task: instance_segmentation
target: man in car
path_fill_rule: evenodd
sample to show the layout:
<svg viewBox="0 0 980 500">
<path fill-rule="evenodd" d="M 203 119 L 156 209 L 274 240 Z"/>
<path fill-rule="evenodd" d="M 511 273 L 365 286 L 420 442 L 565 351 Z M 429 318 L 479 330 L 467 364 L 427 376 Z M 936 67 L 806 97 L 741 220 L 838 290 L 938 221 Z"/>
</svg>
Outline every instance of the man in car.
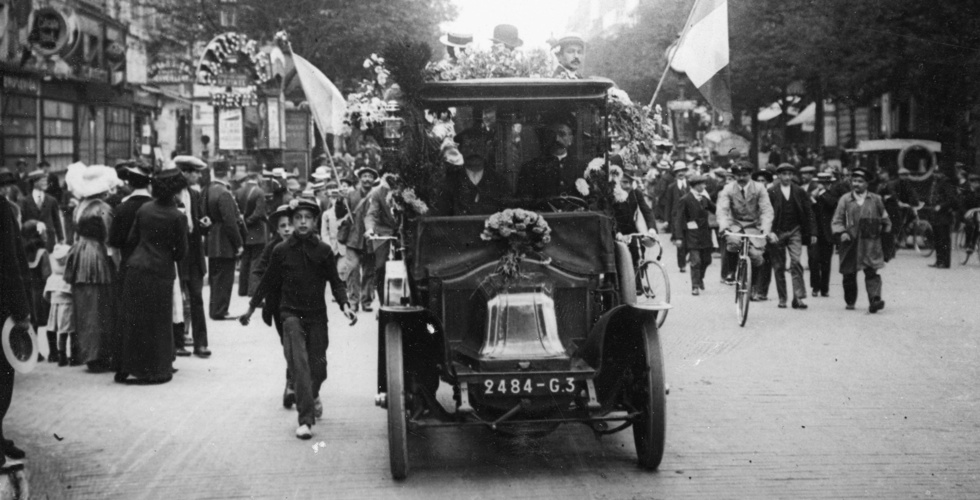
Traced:
<svg viewBox="0 0 980 500">
<path fill-rule="evenodd" d="M 765 185 L 751 180 L 753 169 L 750 163 L 741 161 L 732 166 L 732 172 L 735 176 L 736 182 L 729 184 L 719 193 L 716 214 L 720 233 L 739 233 L 769 235 L 771 231 L 774 213 Z M 750 239 L 749 252 L 753 267 L 753 276 L 760 276 L 759 268 L 763 265 L 766 242 L 762 239 Z M 729 269 L 736 268 L 741 239 L 729 234 L 726 238 L 726 255 L 723 257 L 729 259 Z"/>
<path fill-rule="evenodd" d="M 464 160 L 462 167 L 450 166 L 445 182 L 436 204 L 436 211 L 441 215 L 485 215 L 492 214 L 504 208 L 504 200 L 509 196 L 509 189 L 504 178 L 495 172 L 485 168 L 488 154 L 487 145 L 482 135 L 476 130 L 469 130 L 456 136 L 455 140 L 459 145 L 459 150 Z"/>
<path fill-rule="evenodd" d="M 585 41 L 581 36 L 574 34 L 568 34 L 560 38 L 556 43 L 556 49 L 559 66 L 556 68 L 552 77 L 562 79 L 580 79 L 581 77 L 578 73 L 585 55 Z"/>
<path fill-rule="evenodd" d="M 564 121 L 559 120 L 550 124 L 544 132 L 542 143 L 543 155 L 524 164 L 521 168 L 518 176 L 516 197 L 536 201 L 564 195 L 579 196 L 575 186 L 575 181 L 584 175 L 585 166 L 576 160 L 570 151 L 574 141 L 574 134 L 570 125 Z"/>
</svg>

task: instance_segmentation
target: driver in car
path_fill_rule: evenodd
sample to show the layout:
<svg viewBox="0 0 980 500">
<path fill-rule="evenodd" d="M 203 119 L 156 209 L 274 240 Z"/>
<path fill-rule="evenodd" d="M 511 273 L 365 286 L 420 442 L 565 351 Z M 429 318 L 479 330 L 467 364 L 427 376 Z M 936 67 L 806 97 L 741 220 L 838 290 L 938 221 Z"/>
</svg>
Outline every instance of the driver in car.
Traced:
<svg viewBox="0 0 980 500">
<path fill-rule="evenodd" d="M 570 152 L 575 137 L 571 126 L 563 121 L 555 121 L 548 126 L 544 133 L 542 144 L 543 155 L 522 165 L 517 180 L 516 197 L 522 199 L 543 200 L 564 195 L 579 196 L 575 186 L 575 180 L 584 177 L 585 165 L 578 161 Z"/>
<path fill-rule="evenodd" d="M 462 167 L 450 166 L 436 204 L 436 210 L 439 215 L 453 216 L 470 215 L 487 215 L 502 210 L 511 193 L 505 179 L 493 170 L 486 168 L 489 155 L 487 142 L 484 135 L 478 129 L 471 129 L 456 135 L 455 140 L 459 145 L 458 149 L 464 161 Z"/>
</svg>

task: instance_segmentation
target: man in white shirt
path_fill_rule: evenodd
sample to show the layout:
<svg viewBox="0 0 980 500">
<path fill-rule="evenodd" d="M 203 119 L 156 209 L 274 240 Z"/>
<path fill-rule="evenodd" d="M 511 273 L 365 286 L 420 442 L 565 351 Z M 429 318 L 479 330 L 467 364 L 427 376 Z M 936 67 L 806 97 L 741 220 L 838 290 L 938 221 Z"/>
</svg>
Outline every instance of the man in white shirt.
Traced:
<svg viewBox="0 0 980 500">
<path fill-rule="evenodd" d="M 788 251 L 790 259 L 789 268 L 792 279 L 794 296 L 792 303 L 793 309 L 806 309 L 807 305 L 802 301 L 806 294 L 806 289 L 803 277 L 803 270 L 800 260 L 803 245 L 816 245 L 816 225 L 811 203 L 808 195 L 804 189 L 794 183 L 796 170 L 792 164 L 784 163 L 777 167 L 778 182 L 769 189 L 769 197 L 774 211 L 770 251 L 780 308 L 787 308 L 787 293 L 785 279 L 785 272 L 787 268 L 786 255 Z"/>
</svg>

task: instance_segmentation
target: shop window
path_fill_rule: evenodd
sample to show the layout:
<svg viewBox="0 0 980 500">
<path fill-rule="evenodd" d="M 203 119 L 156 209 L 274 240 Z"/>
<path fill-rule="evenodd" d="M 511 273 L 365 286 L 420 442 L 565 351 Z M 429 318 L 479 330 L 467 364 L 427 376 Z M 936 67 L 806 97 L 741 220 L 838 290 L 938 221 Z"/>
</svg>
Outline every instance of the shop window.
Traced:
<svg viewBox="0 0 980 500">
<path fill-rule="evenodd" d="M 121 108 L 107 108 L 106 113 L 106 159 L 108 164 L 112 165 L 119 161 L 132 157 L 131 144 L 131 114 L 129 110 Z"/>
<path fill-rule="evenodd" d="M 74 109 L 74 105 L 70 103 L 50 100 L 44 100 L 43 105 L 43 125 L 42 129 L 43 147 L 43 158 L 51 164 L 52 168 L 59 169 L 67 167 L 74 159 Z"/>
<path fill-rule="evenodd" d="M 37 119 L 36 98 L 24 96 L 9 95 L 3 97 L 4 101 L 3 128 L 3 150 L 5 166 L 12 168 L 16 165 L 17 159 L 23 159 L 30 165 L 34 165 L 37 157 Z"/>
</svg>

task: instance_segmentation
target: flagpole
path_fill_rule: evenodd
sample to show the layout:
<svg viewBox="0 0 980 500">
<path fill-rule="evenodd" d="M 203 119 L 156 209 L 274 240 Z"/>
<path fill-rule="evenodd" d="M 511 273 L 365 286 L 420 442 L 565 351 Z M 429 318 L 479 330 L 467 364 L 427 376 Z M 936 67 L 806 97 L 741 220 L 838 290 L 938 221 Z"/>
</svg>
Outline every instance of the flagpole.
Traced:
<svg viewBox="0 0 980 500">
<path fill-rule="evenodd" d="M 695 0 L 695 1 L 684 24 L 682 32 L 677 42 L 676 48 L 671 54 L 668 60 L 668 62 L 660 79 L 648 107 L 653 108 L 656 99 L 670 69 L 673 61 L 685 38 L 689 29 L 689 25 L 698 4 L 701 0 Z"/>
</svg>

